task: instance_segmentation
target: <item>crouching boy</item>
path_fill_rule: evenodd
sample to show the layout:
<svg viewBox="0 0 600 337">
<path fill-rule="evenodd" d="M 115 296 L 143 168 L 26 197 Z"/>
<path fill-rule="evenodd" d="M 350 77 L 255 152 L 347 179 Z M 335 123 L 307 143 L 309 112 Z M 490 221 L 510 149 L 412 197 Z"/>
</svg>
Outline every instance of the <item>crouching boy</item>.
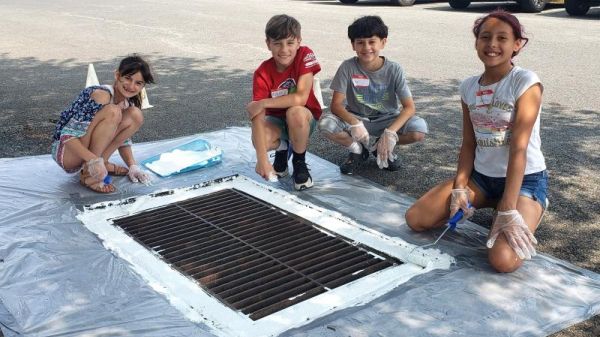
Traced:
<svg viewBox="0 0 600 337">
<path fill-rule="evenodd" d="M 356 56 L 346 60 L 338 68 L 330 87 L 334 91 L 331 106 L 331 113 L 325 114 L 319 123 L 319 128 L 328 139 L 347 148 L 350 153 L 348 157 L 340 166 L 340 171 L 344 174 L 353 174 L 357 165 L 368 159 L 370 149 L 376 158 L 379 168 L 395 171 L 399 168 L 399 160 L 393 151 L 397 144 L 408 144 L 423 140 L 428 131 L 427 123 L 422 118 L 415 116 L 415 107 L 402 66 L 380 55 L 387 42 L 388 28 L 379 16 L 365 16 L 354 21 L 348 28 L 348 35 Z M 369 144 L 371 137 L 375 137 L 373 146 Z M 400 110 L 398 100 L 402 106 Z"/>
<path fill-rule="evenodd" d="M 320 66 L 312 50 L 305 46 L 301 46 L 301 26 L 297 20 L 287 15 L 276 15 L 269 20 L 266 26 L 266 45 L 273 56 L 262 63 L 254 73 L 253 80 L 253 101 L 247 105 L 247 111 L 252 124 L 252 139 L 257 158 L 256 172 L 266 180 L 287 176 L 289 156 L 293 154 L 292 159 L 294 187 L 297 191 L 312 187 L 313 181 L 305 161 L 305 156 L 309 139 L 321 114 L 321 108 L 312 90 L 313 76 L 320 71 Z M 276 150 L 273 165 L 269 162 L 267 151 Z"/>
</svg>

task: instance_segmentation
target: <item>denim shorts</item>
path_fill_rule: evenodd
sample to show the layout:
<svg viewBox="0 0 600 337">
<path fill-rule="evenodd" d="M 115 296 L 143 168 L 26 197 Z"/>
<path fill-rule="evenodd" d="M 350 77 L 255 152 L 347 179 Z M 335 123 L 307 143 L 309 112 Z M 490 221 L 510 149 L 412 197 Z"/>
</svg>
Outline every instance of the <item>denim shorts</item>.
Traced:
<svg viewBox="0 0 600 337">
<path fill-rule="evenodd" d="M 520 191 L 520 195 L 530 198 L 538 202 L 544 210 L 547 206 L 546 204 L 548 184 L 548 174 L 546 170 L 535 173 L 524 175 Z M 506 178 L 488 177 L 474 170 L 473 171 L 470 178 L 479 189 L 485 194 L 486 198 L 494 200 L 501 198 L 504 191 Z"/>
</svg>

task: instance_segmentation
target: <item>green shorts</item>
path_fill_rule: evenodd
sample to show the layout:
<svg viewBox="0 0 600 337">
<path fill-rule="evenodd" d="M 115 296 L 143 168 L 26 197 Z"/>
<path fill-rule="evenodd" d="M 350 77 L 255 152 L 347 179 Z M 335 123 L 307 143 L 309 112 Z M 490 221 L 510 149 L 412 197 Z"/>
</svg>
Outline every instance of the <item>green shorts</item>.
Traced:
<svg viewBox="0 0 600 337">
<path fill-rule="evenodd" d="M 289 140 L 288 128 L 285 117 L 280 117 L 268 115 L 264 117 L 266 121 L 276 126 L 280 129 L 280 140 Z M 310 123 L 309 121 L 310 125 L 309 138 L 316 128 L 317 124 L 317 120 L 315 118 L 311 118 Z"/>
</svg>

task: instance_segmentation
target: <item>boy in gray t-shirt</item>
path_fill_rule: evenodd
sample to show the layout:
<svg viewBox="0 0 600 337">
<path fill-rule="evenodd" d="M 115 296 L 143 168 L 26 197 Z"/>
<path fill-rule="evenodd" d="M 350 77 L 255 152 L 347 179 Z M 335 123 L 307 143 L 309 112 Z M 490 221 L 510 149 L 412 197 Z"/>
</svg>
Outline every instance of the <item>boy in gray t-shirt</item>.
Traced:
<svg viewBox="0 0 600 337">
<path fill-rule="evenodd" d="M 339 166 L 342 174 L 352 174 L 358 163 L 368 160 L 370 135 L 376 137 L 375 143 L 371 146 L 379 167 L 392 171 L 397 170 L 399 161 L 393 151 L 396 144 L 408 144 L 423 140 L 428 131 L 427 124 L 422 118 L 415 116 L 415 106 L 401 65 L 379 55 L 387 41 L 388 29 L 379 16 L 365 16 L 354 21 L 348 28 L 348 35 L 357 56 L 346 60 L 340 65 L 330 87 L 334 92 L 331 105 L 331 113 L 324 114 L 319 121 L 319 128 L 327 138 L 347 148 L 350 152 L 348 158 Z"/>
</svg>

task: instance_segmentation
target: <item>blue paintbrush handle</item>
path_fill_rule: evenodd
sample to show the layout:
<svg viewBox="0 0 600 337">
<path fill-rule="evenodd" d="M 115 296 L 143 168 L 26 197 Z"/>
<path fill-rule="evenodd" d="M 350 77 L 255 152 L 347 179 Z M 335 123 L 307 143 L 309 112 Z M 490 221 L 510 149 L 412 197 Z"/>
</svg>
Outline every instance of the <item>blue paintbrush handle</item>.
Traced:
<svg viewBox="0 0 600 337">
<path fill-rule="evenodd" d="M 455 229 L 458 222 L 462 219 L 464 215 L 464 211 L 461 209 L 460 208 L 448 222 L 450 229 L 454 230 Z"/>
<path fill-rule="evenodd" d="M 449 219 L 448 224 L 450 228 L 450 229 L 454 230 L 456 227 L 458 222 L 463 219 L 464 213 L 463 209 L 459 209 L 454 215 L 453 217 Z M 470 203 L 467 203 L 467 207 L 470 208 L 472 207 Z"/>
</svg>

